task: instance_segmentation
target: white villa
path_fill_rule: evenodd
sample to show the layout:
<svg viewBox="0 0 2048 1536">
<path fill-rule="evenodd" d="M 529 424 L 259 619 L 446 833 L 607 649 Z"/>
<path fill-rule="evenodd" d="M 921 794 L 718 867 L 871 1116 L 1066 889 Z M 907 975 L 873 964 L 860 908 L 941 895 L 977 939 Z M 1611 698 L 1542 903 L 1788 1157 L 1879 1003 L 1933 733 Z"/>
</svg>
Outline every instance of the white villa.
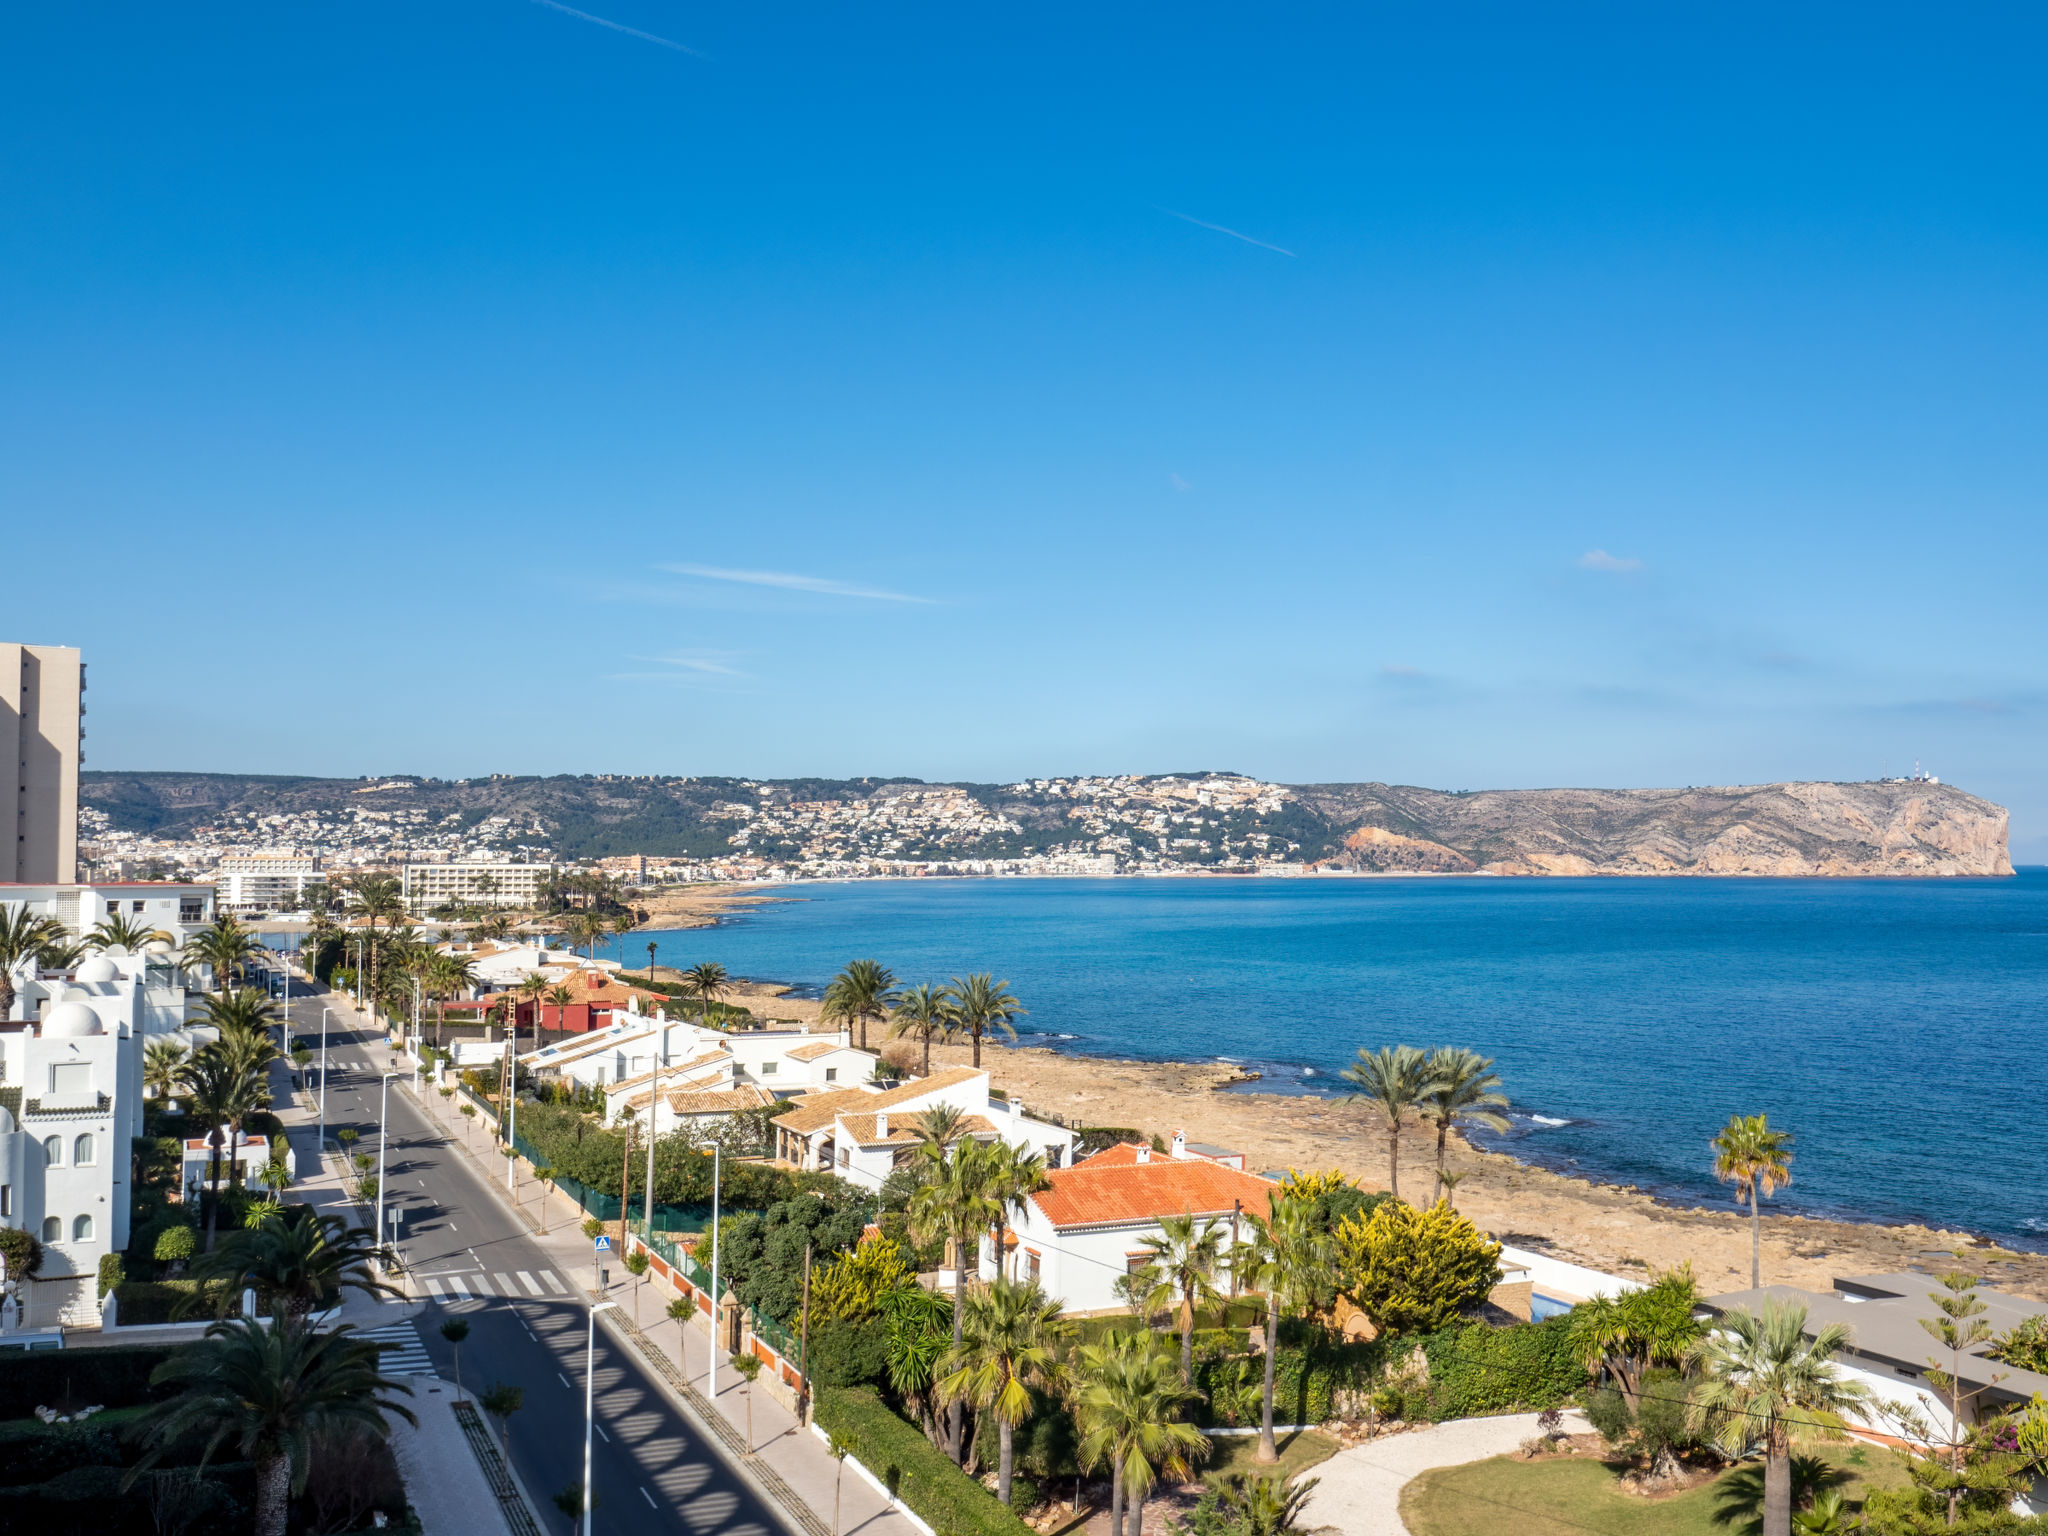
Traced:
<svg viewBox="0 0 2048 1536">
<path fill-rule="evenodd" d="M 1152 1260 L 1143 1240 L 1161 1235 L 1163 1219 L 1189 1214 L 1218 1223 L 1224 1254 L 1252 1237 L 1243 1215 L 1267 1216 L 1277 1183 L 1240 1170 L 1241 1157 L 1220 1148 L 1196 1150 L 1177 1132 L 1170 1152 L 1157 1154 L 1148 1145 L 1122 1144 L 1049 1174 L 1050 1188 L 1032 1195 L 1006 1236 L 1000 1269 L 1014 1279 L 1039 1281 L 1048 1295 L 1060 1298 L 1069 1315 L 1121 1310 L 1126 1306 L 1116 1289 L 1118 1280 Z M 978 1271 L 982 1279 L 994 1279 L 998 1263 L 990 1237 L 983 1236 Z"/>
<path fill-rule="evenodd" d="M 870 1190 L 879 1190 L 891 1171 L 914 1154 L 919 1141 L 914 1126 L 921 1112 L 945 1105 L 963 1113 L 962 1133 L 982 1141 L 1002 1140 L 1044 1158 L 1047 1168 L 1062 1168 L 1072 1161 L 1073 1131 L 1029 1117 L 1020 1103 L 991 1099 L 987 1070 L 959 1066 L 889 1087 L 868 1083 L 838 1091 L 816 1091 L 775 1121 L 777 1158 L 800 1169 L 834 1171 L 843 1179 Z"/>
</svg>

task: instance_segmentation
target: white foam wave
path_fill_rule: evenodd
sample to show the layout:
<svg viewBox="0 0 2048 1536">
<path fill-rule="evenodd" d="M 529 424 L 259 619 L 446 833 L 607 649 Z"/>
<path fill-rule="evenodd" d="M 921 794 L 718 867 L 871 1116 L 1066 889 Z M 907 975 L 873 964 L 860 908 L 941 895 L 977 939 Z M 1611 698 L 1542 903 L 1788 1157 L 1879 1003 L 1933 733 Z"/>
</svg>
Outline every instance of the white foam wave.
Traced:
<svg viewBox="0 0 2048 1536">
<path fill-rule="evenodd" d="M 1559 1127 L 1569 1125 L 1573 1123 L 1569 1118 L 1560 1118 L 1531 1113 L 1528 1117 L 1533 1124 L 1554 1127 Z"/>
</svg>

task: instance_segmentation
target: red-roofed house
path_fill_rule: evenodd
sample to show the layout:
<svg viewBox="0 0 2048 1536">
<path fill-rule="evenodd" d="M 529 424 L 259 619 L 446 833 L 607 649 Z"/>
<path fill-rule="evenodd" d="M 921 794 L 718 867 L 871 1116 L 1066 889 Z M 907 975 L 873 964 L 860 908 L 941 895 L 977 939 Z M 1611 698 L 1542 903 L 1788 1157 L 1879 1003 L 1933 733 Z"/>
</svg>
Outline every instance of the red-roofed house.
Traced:
<svg viewBox="0 0 2048 1536">
<path fill-rule="evenodd" d="M 1252 1236 L 1242 1214 L 1267 1215 L 1276 1183 L 1184 1149 L 1180 1156 L 1153 1152 L 1149 1147 L 1127 1144 L 1108 1149 L 1068 1169 L 1049 1172 L 1050 1188 L 1030 1197 L 1006 1243 L 1003 1271 L 1016 1279 L 1038 1279 L 1048 1295 L 1061 1299 L 1070 1314 L 1121 1308 L 1116 1282 L 1151 1258 L 1143 1240 L 1160 1235 L 1162 1219 L 1187 1214 L 1217 1222 L 1224 1251 Z M 982 1239 L 980 1275 L 986 1279 L 996 1274 L 991 1241 Z"/>
</svg>

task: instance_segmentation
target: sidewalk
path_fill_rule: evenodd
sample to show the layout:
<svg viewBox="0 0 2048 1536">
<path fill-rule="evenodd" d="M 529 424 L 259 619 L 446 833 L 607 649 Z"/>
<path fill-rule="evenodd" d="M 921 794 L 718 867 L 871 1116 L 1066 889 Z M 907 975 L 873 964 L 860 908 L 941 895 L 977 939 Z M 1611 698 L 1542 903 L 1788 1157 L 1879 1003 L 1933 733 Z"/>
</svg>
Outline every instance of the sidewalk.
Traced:
<svg viewBox="0 0 2048 1536">
<path fill-rule="evenodd" d="M 707 1391 L 712 1339 L 708 1318 L 687 1329 L 664 1315 L 670 1295 L 652 1280 L 635 1282 L 625 1273 L 620 1254 L 606 1255 L 613 1285 L 601 1298 L 596 1293 L 592 1243 L 579 1231 L 585 1213 L 564 1195 L 547 1196 L 524 1159 L 518 1159 L 516 1207 L 507 1193 L 506 1161 L 485 1129 L 462 1115 L 430 1085 L 423 1085 L 418 1101 L 447 1144 L 460 1148 L 502 1203 L 515 1210 L 563 1278 L 578 1286 L 587 1299 L 615 1300 L 621 1310 L 603 1315 L 621 1346 L 642 1356 L 651 1374 L 700 1421 L 715 1412 L 719 1423 L 707 1424 L 736 1459 L 744 1455 L 748 1421 L 748 1388 L 721 1356 L 715 1402 Z M 843 1477 L 828 1448 L 764 1387 L 752 1391 L 753 1451 L 744 1466 L 814 1536 L 830 1536 L 837 1484 L 840 1536 L 930 1536 L 926 1526 L 848 1466 Z M 439 1299 L 430 1293 L 415 1298 L 413 1306 L 435 1307 Z M 547 1234 L 541 1235 L 540 1202 L 547 1198 Z"/>
</svg>

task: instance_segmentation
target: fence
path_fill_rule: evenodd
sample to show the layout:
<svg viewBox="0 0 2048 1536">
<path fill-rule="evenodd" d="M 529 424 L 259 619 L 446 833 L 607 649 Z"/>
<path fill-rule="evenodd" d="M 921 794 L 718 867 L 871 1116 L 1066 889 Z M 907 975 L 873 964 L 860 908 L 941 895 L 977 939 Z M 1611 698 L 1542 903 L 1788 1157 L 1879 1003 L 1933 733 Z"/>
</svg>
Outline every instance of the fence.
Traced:
<svg viewBox="0 0 2048 1536">
<path fill-rule="evenodd" d="M 699 1300 L 699 1310 L 711 1312 L 712 1277 L 692 1253 L 658 1232 L 649 1234 L 633 1230 L 628 1241 L 646 1249 L 671 1272 L 671 1279 L 689 1288 Z M 785 1361 L 793 1379 L 803 1371 L 803 1352 L 798 1335 L 777 1320 L 743 1303 L 741 1309 L 749 1332 L 777 1358 L 764 1362 L 779 1369 Z"/>
</svg>

